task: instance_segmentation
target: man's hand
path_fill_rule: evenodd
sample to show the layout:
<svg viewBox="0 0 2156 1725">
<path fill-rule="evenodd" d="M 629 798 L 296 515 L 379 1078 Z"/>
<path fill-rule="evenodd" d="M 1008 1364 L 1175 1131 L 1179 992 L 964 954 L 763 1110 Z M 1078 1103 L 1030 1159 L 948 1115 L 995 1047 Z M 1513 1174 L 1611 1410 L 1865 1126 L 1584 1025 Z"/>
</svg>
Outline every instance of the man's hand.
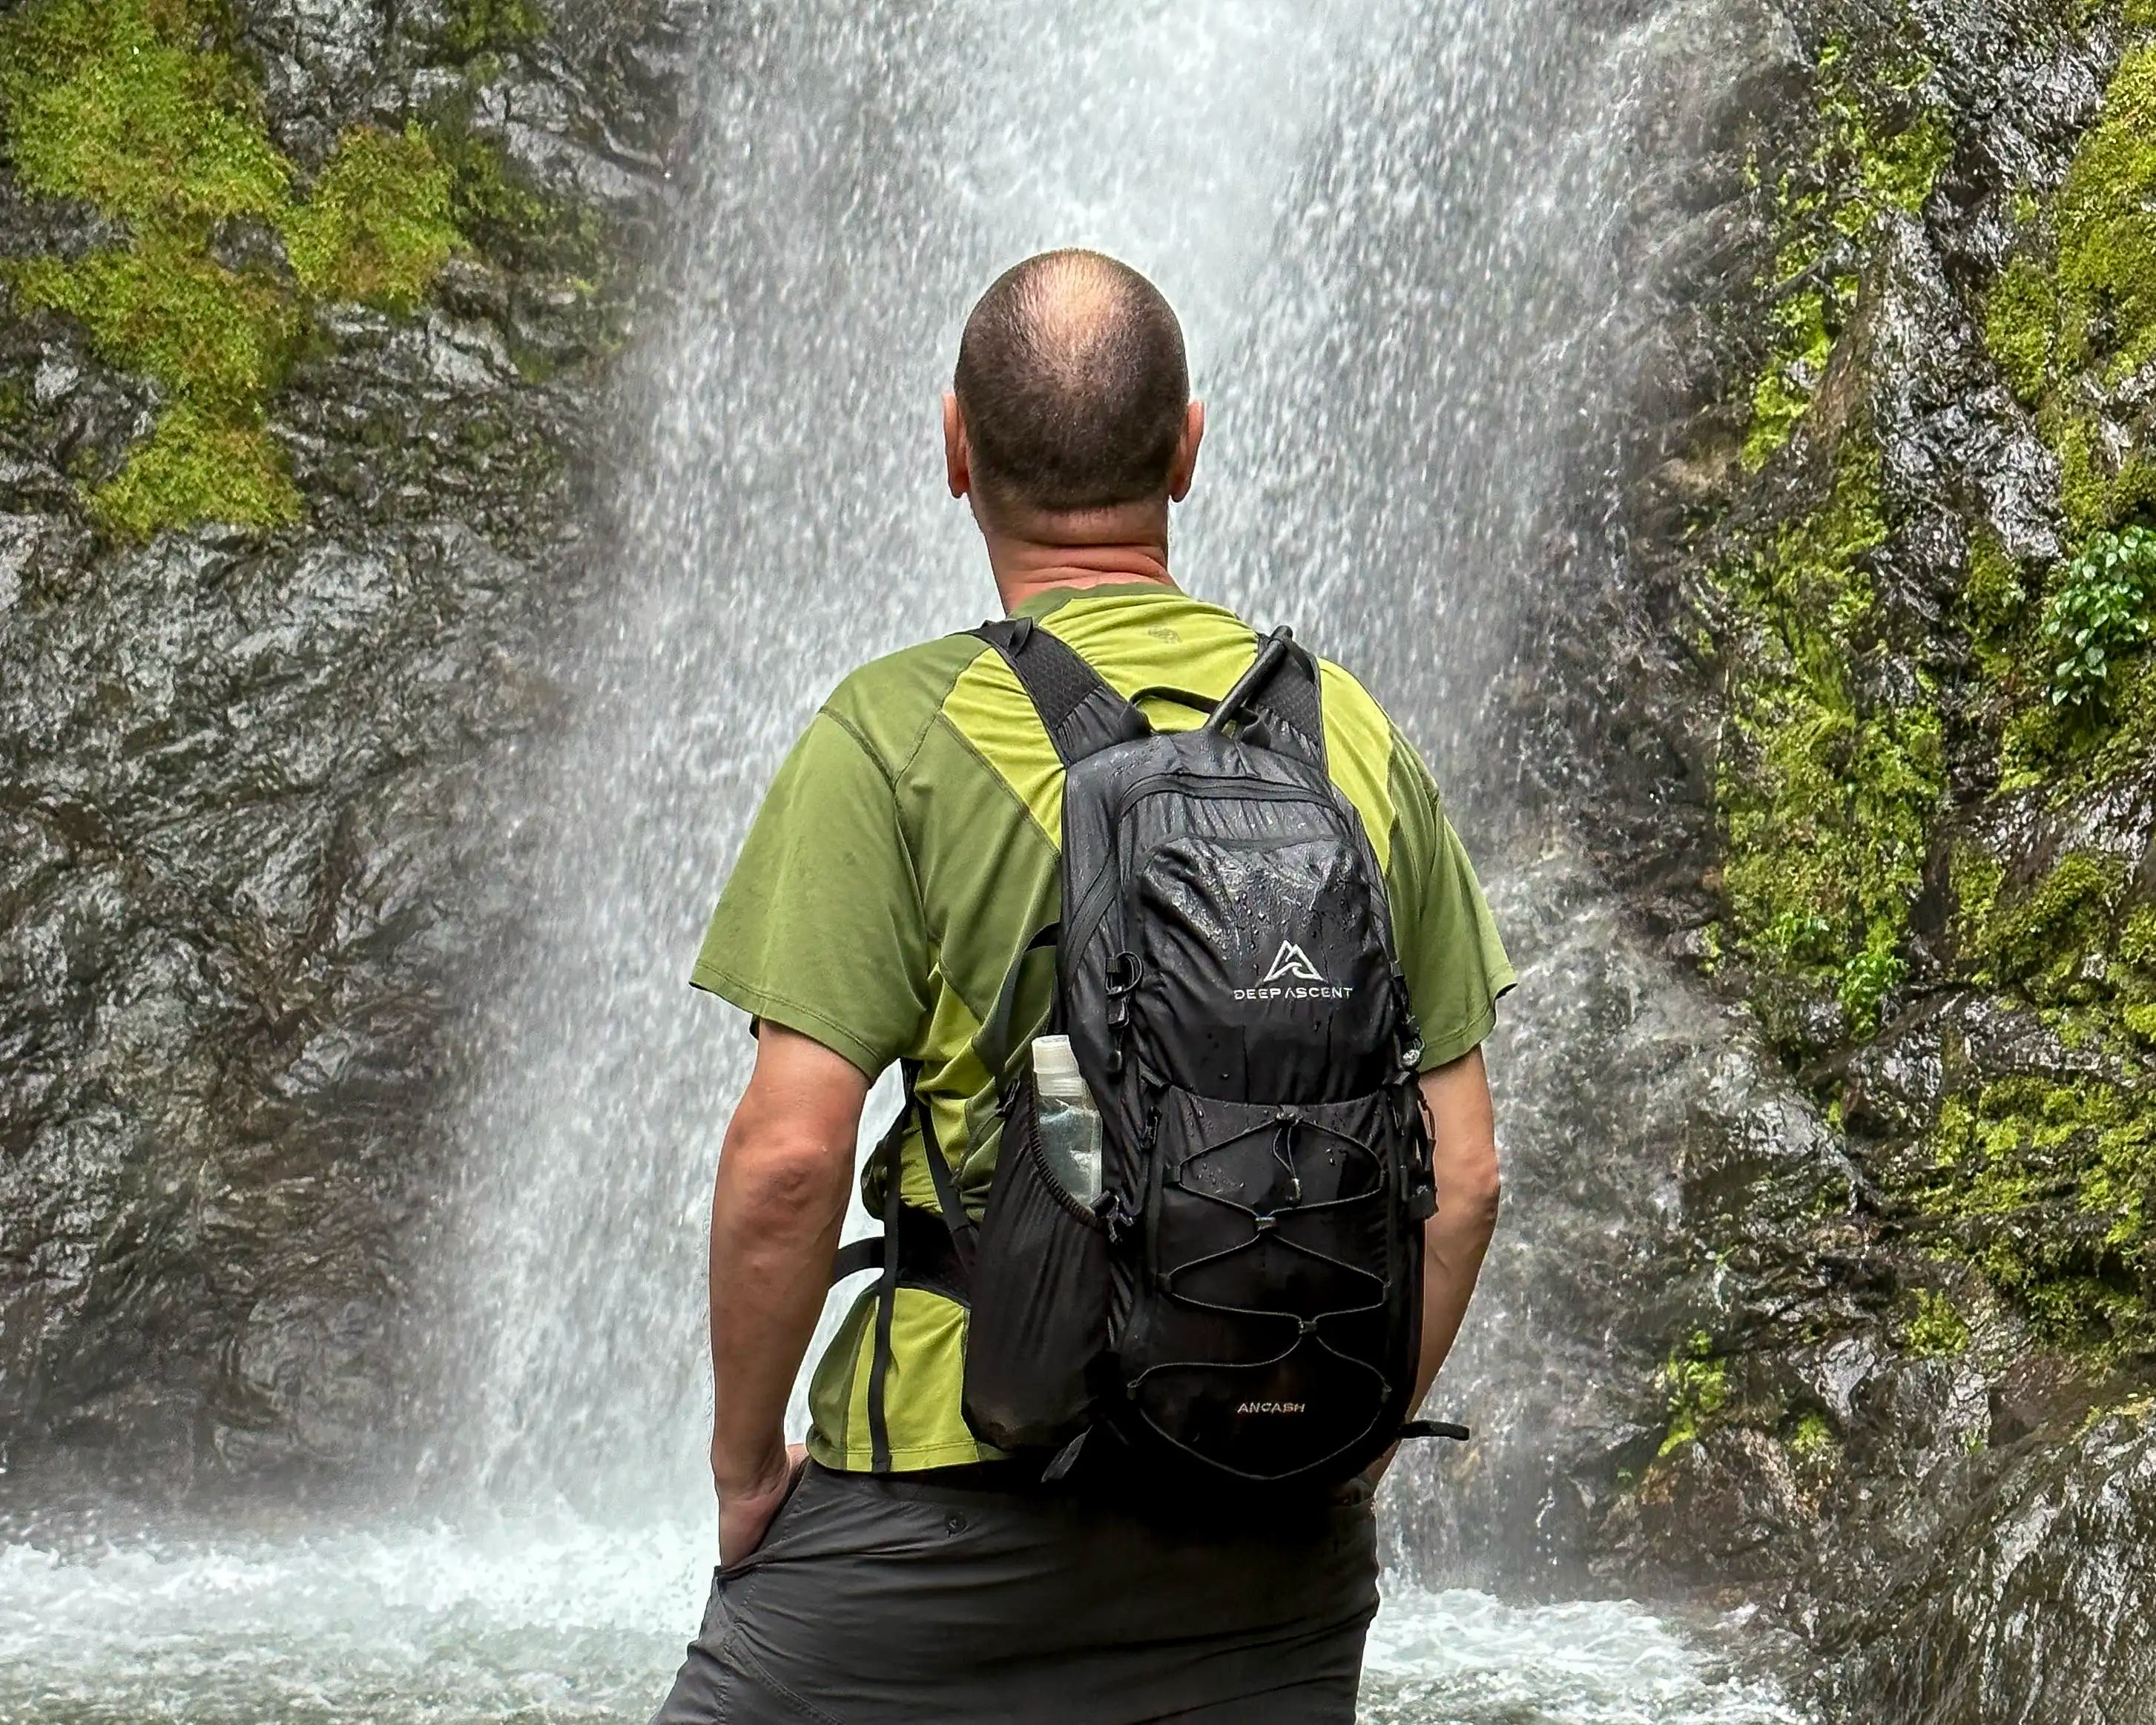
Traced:
<svg viewBox="0 0 2156 1725">
<path fill-rule="evenodd" d="M 853 1170 L 855 1148 L 869 1080 L 844 1058 L 804 1036 L 767 1022 L 761 1027 L 755 1070 L 726 1132 L 715 1186 L 711 1219 L 710 1301 L 715 1400 L 711 1462 L 719 1502 L 721 1562 L 737 1563 L 755 1550 L 785 1496 L 796 1454 L 784 1442 L 783 1421 L 792 1388 L 823 1307 Z"/>
<path fill-rule="evenodd" d="M 721 1565 L 732 1567 L 760 1548 L 771 1524 L 806 1462 L 805 1445 L 787 1445 L 760 1466 L 752 1477 L 731 1481 L 720 1473 L 721 1461 L 715 1443 L 712 1461 L 719 1505 L 719 1544 Z"/>
<path fill-rule="evenodd" d="M 1420 1358 L 1410 1409 L 1419 1411 L 1455 1339 L 1468 1307 L 1497 1217 L 1501 1193 L 1493 1114 L 1483 1058 L 1480 1050 L 1422 1076 L 1421 1091 L 1432 1132 L 1437 1208 L 1424 1230 L 1424 1290 Z M 1383 1476 L 1394 1452 L 1389 1451 L 1367 1474 L 1373 1484 Z"/>
</svg>

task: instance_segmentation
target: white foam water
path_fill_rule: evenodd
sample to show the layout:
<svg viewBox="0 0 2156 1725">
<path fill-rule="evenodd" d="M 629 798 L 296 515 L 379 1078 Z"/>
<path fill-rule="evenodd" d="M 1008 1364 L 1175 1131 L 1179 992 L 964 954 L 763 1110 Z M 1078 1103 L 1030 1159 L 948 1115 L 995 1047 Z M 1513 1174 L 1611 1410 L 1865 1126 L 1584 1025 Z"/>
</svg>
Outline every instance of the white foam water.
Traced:
<svg viewBox="0 0 2156 1725">
<path fill-rule="evenodd" d="M 0 1546 L 0 1725 L 603 1725 L 647 1720 L 663 1696 L 709 1587 L 710 1530 L 698 1524 L 604 1527 L 565 1512 L 557 1514 L 203 1538 L 182 1533 Z M 1372 1635 L 1363 1716 L 1368 1725 L 1799 1725 L 1799 1718 L 1767 1684 L 1732 1677 L 1686 1637 L 1637 1607 L 1609 1603 L 1516 1607 L 1473 1592 L 1429 1592 L 1392 1587 Z"/>
</svg>

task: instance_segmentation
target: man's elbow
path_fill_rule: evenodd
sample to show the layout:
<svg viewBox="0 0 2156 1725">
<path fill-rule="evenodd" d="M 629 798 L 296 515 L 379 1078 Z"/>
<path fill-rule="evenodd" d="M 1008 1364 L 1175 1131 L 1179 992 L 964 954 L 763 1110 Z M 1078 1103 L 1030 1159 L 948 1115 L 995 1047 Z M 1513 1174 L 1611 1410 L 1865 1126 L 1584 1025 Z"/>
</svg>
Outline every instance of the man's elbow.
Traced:
<svg viewBox="0 0 2156 1725">
<path fill-rule="evenodd" d="M 808 1219 L 819 1225 L 844 1208 L 852 1165 L 851 1147 L 835 1147 L 815 1135 L 796 1128 L 736 1137 L 731 1134 L 721 1153 L 719 1186 L 720 1203 L 732 1199 L 741 1220 L 752 1225 L 783 1225 Z"/>
<path fill-rule="evenodd" d="M 1460 1224 L 1474 1227 L 1486 1234 L 1494 1230 L 1502 1204 L 1502 1183 L 1494 1149 L 1486 1156 L 1479 1156 L 1451 1171 L 1451 1178 L 1440 1180 L 1440 1209 L 1450 1211 Z"/>
</svg>

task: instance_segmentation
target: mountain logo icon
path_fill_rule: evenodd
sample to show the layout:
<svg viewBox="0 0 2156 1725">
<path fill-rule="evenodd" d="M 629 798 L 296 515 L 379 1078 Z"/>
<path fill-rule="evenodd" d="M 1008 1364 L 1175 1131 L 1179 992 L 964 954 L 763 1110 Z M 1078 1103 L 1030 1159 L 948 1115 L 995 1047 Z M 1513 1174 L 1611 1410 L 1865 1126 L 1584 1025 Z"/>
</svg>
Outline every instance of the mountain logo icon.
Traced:
<svg viewBox="0 0 2156 1725">
<path fill-rule="evenodd" d="M 1283 978 L 1291 978 L 1312 983 L 1322 983 L 1325 979 L 1300 947 L 1290 942 L 1283 941 L 1262 982 L 1269 984 Z"/>
</svg>

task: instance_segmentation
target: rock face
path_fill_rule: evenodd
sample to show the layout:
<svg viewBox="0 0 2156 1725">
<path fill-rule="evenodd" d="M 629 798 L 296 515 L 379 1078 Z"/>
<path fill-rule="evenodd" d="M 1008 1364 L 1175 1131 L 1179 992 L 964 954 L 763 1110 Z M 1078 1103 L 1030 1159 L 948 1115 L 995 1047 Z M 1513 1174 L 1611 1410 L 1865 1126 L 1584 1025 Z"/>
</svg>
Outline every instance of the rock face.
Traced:
<svg viewBox="0 0 2156 1725">
<path fill-rule="evenodd" d="M 1627 1154 L 1659 1201 L 1596 1199 L 1572 1230 L 1605 1293 L 1549 1303 L 1584 1354 L 1552 1384 L 1603 1378 L 1588 1411 L 1552 1392 L 1514 1412 L 1547 1440 L 1490 1504 L 1521 1492 L 1609 1586 L 1758 1602 L 1830 1657 L 1821 1697 L 1837 1717 L 1969 1725 L 1995 1721 L 2142 1721 L 2156 1710 L 2142 1540 L 2148 1471 L 2142 1400 L 2156 1327 L 2156 1060 L 2155 662 L 2156 503 L 2146 410 L 2156 349 L 2156 16 L 2146 6 L 1807 4 L 1784 8 L 1792 59 L 1783 105 L 1734 136 L 1721 160 L 1749 210 L 1697 296 L 1681 386 L 1647 403 L 1622 490 L 1629 557 L 1614 583 L 1559 559 L 1547 653 L 1574 673 L 1526 703 L 1548 737 L 1551 800 L 1629 907 L 1575 987 L 1627 1023 L 1611 1045 L 1688 1064 L 1688 1083 L 1621 1086 L 1668 1115 Z M 1738 1019 L 1647 1031 L 1637 1004 L 1685 979 Z M 1507 1568 L 1548 1582 L 1563 1572 L 1520 1529 Z M 1521 1106 L 1575 1106 L 1528 1053 Z M 1548 1199 L 1562 1178 L 1519 1168 L 1512 1193 Z"/>
<path fill-rule="evenodd" d="M 2156 1486 L 2156 1436 L 2138 1408 L 2104 1419 L 2064 1445 L 2031 1449 L 2001 1472 L 1945 1532 L 1947 1542 L 1915 1586 L 1892 1596 L 1891 1618 L 1831 1641 L 1856 1650 L 1834 1685 L 1844 1709 L 1859 1717 L 2015 1722 L 2146 1718 L 2148 1697 L 2156 1691 L 2156 1651 L 2147 1632 L 2156 1583 L 2145 1534 Z"/>
<path fill-rule="evenodd" d="M 0 258 L 13 302 L 0 332 L 0 1447 L 16 1477 L 69 1474 L 168 1493 L 275 1476 L 295 1486 L 391 1453 L 402 1384 L 388 1343 L 400 1286 L 442 1183 L 434 1111 L 464 974 L 508 925 L 475 864 L 477 778 L 557 715 L 546 672 L 558 629 L 603 567 L 615 360 L 643 309 L 642 264 L 668 206 L 665 162 L 695 13 L 685 3 L 553 8 L 480 0 L 145 8 L 128 0 L 31 0 L 0 22 L 9 170 L 0 177 Z M 80 121 L 81 64 L 125 51 L 133 102 Z M 144 327 L 182 330 L 195 348 L 144 341 Z"/>
</svg>

